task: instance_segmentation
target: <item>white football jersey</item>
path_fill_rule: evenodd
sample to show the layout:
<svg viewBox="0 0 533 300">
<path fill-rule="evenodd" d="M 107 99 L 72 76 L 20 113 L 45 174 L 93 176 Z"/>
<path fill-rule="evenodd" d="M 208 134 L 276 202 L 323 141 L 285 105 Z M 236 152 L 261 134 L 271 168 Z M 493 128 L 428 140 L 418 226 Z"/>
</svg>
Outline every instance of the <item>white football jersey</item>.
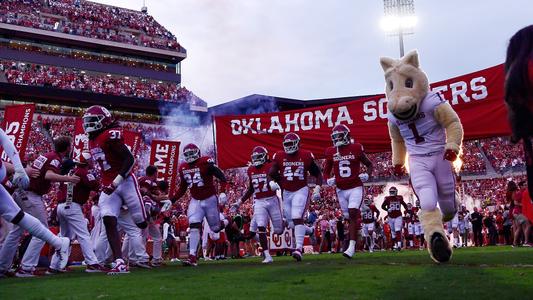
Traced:
<svg viewBox="0 0 533 300">
<path fill-rule="evenodd" d="M 399 128 L 400 133 L 404 140 L 409 155 L 422 155 L 442 151 L 444 151 L 446 140 L 445 130 L 437 121 L 434 116 L 435 109 L 440 105 L 447 102 L 437 93 L 429 92 L 422 101 L 418 113 L 410 120 L 405 121 L 397 119 L 390 111 L 388 115 L 388 120 L 394 124 Z"/>
</svg>

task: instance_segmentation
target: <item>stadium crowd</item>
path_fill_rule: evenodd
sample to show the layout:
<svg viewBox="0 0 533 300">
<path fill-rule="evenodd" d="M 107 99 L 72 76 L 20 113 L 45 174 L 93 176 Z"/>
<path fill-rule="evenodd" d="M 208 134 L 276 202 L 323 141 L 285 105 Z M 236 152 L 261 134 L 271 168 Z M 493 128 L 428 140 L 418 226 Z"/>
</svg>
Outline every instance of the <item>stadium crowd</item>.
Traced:
<svg viewBox="0 0 533 300">
<path fill-rule="evenodd" d="M 31 85 L 83 91 L 95 93 L 141 98 L 155 100 L 160 100 L 176 102 L 183 102 L 187 101 L 187 95 L 189 92 L 185 89 L 179 89 L 177 83 L 156 81 L 150 81 L 145 79 L 132 77 L 98 73 L 53 66 L 41 65 L 36 64 L 2 60 L 0 63 L 0 71 L 5 75 L 7 82 L 20 85 Z"/>
<path fill-rule="evenodd" d="M 143 12 L 110 6 L 87 1 L 73 0 L 5 0 L 0 2 L 0 23 L 4 23 L 69 34 L 146 47 L 181 51 L 180 45 L 173 34 L 155 21 L 153 17 Z"/>
</svg>

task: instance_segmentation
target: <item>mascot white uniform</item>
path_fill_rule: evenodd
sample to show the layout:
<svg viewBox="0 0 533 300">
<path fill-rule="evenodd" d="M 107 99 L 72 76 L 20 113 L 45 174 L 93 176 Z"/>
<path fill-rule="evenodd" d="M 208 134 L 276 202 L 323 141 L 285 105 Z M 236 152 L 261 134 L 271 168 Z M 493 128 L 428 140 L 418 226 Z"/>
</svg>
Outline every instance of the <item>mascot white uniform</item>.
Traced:
<svg viewBox="0 0 533 300">
<path fill-rule="evenodd" d="M 381 58 L 380 62 L 385 73 L 386 87 L 386 94 L 388 101 L 388 124 L 392 145 L 392 157 L 395 175 L 400 176 L 404 174 L 404 166 L 407 152 L 409 156 L 410 177 L 415 192 L 420 200 L 421 208 L 419 216 L 424 232 L 431 258 L 438 263 L 450 261 L 452 250 L 443 228 L 443 221 L 452 220 L 458 208 L 455 196 L 455 177 L 452 164 L 459 153 L 463 137 L 463 130 L 458 116 L 449 103 L 438 94 L 430 91 L 427 75 L 419 68 L 418 55 L 416 51 L 411 51 L 399 60 L 388 58 Z"/>
</svg>

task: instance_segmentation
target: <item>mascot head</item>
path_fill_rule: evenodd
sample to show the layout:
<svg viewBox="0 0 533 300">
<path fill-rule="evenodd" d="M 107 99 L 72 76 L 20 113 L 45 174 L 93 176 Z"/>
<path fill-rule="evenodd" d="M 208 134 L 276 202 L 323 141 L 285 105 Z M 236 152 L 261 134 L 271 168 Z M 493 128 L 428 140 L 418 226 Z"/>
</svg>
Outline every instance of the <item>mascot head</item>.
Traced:
<svg viewBox="0 0 533 300">
<path fill-rule="evenodd" d="M 386 82 L 386 94 L 388 101 L 388 109 L 397 119 L 404 120 L 408 120 L 415 116 L 418 112 L 421 102 L 429 91 L 429 85 L 427 76 L 420 68 L 419 64 L 418 53 L 414 49 L 399 60 L 387 57 L 381 57 L 380 62 L 383 69 Z"/>
</svg>

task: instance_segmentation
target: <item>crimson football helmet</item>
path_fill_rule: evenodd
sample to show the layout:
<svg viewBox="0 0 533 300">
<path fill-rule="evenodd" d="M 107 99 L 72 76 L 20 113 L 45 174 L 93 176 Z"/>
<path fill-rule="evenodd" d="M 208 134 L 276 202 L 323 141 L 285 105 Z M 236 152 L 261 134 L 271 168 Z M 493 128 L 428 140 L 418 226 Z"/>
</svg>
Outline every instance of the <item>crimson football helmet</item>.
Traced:
<svg viewBox="0 0 533 300">
<path fill-rule="evenodd" d="M 199 147 L 194 144 L 190 143 L 191 144 L 187 144 L 183 149 L 184 160 L 188 163 L 192 163 L 199 159 L 201 155 Z"/>
<path fill-rule="evenodd" d="M 289 154 L 293 154 L 299 150 L 299 146 L 300 138 L 296 133 L 289 133 L 284 136 L 283 143 L 283 145 L 285 153 Z"/>
<path fill-rule="evenodd" d="M 348 145 L 351 143 L 350 131 L 348 127 L 345 125 L 341 124 L 334 126 L 331 136 L 332 141 L 334 146 L 337 147 L 341 146 Z"/>
<path fill-rule="evenodd" d="M 82 118 L 83 122 L 83 128 L 85 133 L 89 133 L 104 129 L 112 124 L 114 120 L 110 112 L 106 108 L 101 106 L 96 105 L 88 108 Z"/>
<path fill-rule="evenodd" d="M 252 165 L 257 167 L 262 165 L 266 163 L 268 159 L 268 151 L 265 147 L 261 146 L 257 146 L 253 149 L 251 157 Z"/>
<path fill-rule="evenodd" d="M 392 186 L 389 190 L 389 195 L 392 196 L 396 196 L 398 193 L 398 189 L 394 186 Z"/>
</svg>

